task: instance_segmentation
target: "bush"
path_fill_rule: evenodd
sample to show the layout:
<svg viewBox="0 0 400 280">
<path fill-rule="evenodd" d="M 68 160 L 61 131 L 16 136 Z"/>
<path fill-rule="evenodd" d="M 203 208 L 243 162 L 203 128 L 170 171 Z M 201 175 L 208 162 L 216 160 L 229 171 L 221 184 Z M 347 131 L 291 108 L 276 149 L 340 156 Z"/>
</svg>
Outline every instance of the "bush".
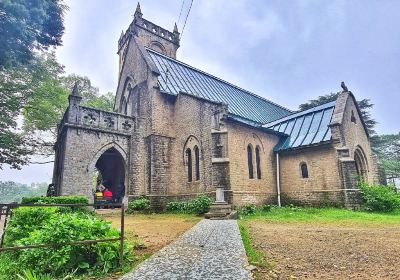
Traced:
<svg viewBox="0 0 400 280">
<path fill-rule="evenodd" d="M 361 193 L 363 208 L 368 211 L 387 212 L 391 212 L 395 210 L 400 208 L 400 195 L 396 193 L 394 189 L 387 186 L 382 186 L 378 185 L 376 186 L 363 183 L 359 185 Z"/>
<path fill-rule="evenodd" d="M 57 196 L 53 197 L 29 197 L 23 198 L 21 203 L 24 204 L 34 204 L 38 203 L 45 204 L 88 204 L 89 202 L 87 197 L 81 196 Z"/>
<path fill-rule="evenodd" d="M 269 212 L 271 211 L 273 206 L 269 204 L 265 204 L 261 206 L 261 210 L 264 212 Z"/>
<path fill-rule="evenodd" d="M 187 201 L 173 201 L 168 203 L 166 207 L 167 212 L 181 213 L 194 214 L 201 215 L 209 211 L 210 206 L 212 202 L 212 200 L 207 196 L 203 194 L 200 194 L 195 198 L 191 200 Z"/>
<path fill-rule="evenodd" d="M 250 215 L 254 215 L 256 213 L 257 209 L 256 205 L 252 204 L 247 204 L 243 206 L 239 209 L 239 212 L 240 214 L 245 216 Z"/>
<path fill-rule="evenodd" d="M 18 274 L 24 269 L 35 274 L 47 274 L 57 279 L 62 276 L 74 272 L 78 274 L 103 274 L 119 268 L 119 241 L 79 245 L 64 245 L 73 241 L 106 239 L 119 237 L 119 232 L 111 227 L 111 223 L 103 221 L 91 214 L 83 212 L 60 212 L 58 207 L 21 207 L 14 210 L 6 231 L 5 240 L 7 246 L 20 246 L 38 244 L 54 244 L 49 248 L 39 248 L 9 252 L 0 255 L 0 268 L 9 278 L 0 278 L 1 279 L 16 279 Z M 130 260 L 131 252 L 128 245 L 124 247 L 126 260 Z"/>
<path fill-rule="evenodd" d="M 140 198 L 129 201 L 128 206 L 127 213 L 132 213 L 135 211 L 148 211 L 150 208 L 150 200 L 146 198 L 142 197 L 144 198 Z"/>
</svg>

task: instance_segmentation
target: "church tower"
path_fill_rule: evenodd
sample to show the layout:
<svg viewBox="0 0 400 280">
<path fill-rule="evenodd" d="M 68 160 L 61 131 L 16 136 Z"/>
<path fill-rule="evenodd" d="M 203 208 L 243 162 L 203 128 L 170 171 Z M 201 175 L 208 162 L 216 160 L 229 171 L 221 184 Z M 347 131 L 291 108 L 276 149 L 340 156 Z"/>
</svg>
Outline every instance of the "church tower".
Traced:
<svg viewBox="0 0 400 280">
<path fill-rule="evenodd" d="M 134 19 L 125 33 L 122 31 L 120 38 L 118 42 L 118 50 L 120 66 L 120 71 L 122 66 L 125 55 L 126 48 L 128 44 L 129 38 L 131 36 L 135 36 L 138 42 L 140 42 L 144 46 L 152 49 L 167 56 L 171 57 L 175 59 L 177 50 L 179 47 L 180 34 L 178 31 L 176 22 L 174 26 L 173 33 L 143 18 L 143 15 L 141 11 L 140 3 L 138 3 L 136 10 L 134 14 Z"/>
</svg>

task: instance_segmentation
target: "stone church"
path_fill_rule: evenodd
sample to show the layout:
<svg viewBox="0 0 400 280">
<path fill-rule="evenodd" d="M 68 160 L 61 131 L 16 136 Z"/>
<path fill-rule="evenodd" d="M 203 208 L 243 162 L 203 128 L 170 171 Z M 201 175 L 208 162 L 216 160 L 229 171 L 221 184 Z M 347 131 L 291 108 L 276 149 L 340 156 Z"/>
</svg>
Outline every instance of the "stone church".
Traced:
<svg viewBox="0 0 400 280">
<path fill-rule="evenodd" d="M 78 88 L 74 88 L 69 98 L 69 106 L 59 125 L 53 179 L 58 195 L 86 195 L 93 201 L 94 182 L 93 177 L 96 171 L 101 174 L 102 180 L 107 180 L 113 193 L 121 193 L 125 201 L 141 196 L 149 197 L 154 208 L 163 208 L 167 202 L 192 198 L 203 193 L 215 198 L 216 190 L 221 191 L 225 201 L 236 207 L 249 203 L 262 204 L 297 203 L 350 205 L 357 195 L 356 182 L 360 177 L 369 182 L 375 182 L 377 172 L 372 155 L 368 133 L 353 94 L 344 87 L 337 100 L 303 111 L 293 111 L 178 60 L 177 51 L 180 46 L 180 36 L 176 24 L 172 32 L 144 19 L 139 4 L 131 24 L 118 40 L 119 69 L 114 112 L 108 112 L 82 106 Z"/>
</svg>

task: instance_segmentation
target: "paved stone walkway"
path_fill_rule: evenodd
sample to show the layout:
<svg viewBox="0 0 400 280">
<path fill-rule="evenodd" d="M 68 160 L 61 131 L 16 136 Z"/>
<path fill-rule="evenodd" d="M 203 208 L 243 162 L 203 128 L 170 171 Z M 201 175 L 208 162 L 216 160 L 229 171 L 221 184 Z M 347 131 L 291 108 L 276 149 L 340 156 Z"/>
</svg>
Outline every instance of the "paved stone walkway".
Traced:
<svg viewBox="0 0 400 280">
<path fill-rule="evenodd" d="M 248 265 L 247 259 L 236 220 L 203 220 L 184 234 L 177 240 L 164 248 L 140 265 L 132 272 L 125 275 L 122 280 L 140 279 L 166 279 L 170 280 L 175 279 L 251 279 L 251 274 L 247 267 Z"/>
</svg>

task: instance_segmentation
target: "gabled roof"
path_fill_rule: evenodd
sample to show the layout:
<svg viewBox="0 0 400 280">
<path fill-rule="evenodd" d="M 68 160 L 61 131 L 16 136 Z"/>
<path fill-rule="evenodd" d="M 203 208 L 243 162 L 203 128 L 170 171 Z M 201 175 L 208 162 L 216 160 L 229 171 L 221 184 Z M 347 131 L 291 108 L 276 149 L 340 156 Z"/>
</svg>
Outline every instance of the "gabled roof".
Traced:
<svg viewBox="0 0 400 280">
<path fill-rule="evenodd" d="M 305 146 L 323 143 L 331 140 L 331 131 L 329 126 L 336 104 L 336 100 L 328 103 L 303 111 L 292 114 L 264 125 L 262 126 L 288 135 L 286 138 L 282 138 L 273 150 L 278 151 Z"/>
<path fill-rule="evenodd" d="M 158 79 L 160 90 L 176 95 L 180 92 L 184 92 L 199 97 L 213 101 L 228 104 L 228 113 L 240 120 L 246 121 L 248 123 L 257 126 L 279 119 L 292 113 L 291 111 L 270 101 L 238 87 L 218 78 L 179 61 L 166 56 L 147 48 L 148 53 L 155 64 L 160 74 Z"/>
</svg>

